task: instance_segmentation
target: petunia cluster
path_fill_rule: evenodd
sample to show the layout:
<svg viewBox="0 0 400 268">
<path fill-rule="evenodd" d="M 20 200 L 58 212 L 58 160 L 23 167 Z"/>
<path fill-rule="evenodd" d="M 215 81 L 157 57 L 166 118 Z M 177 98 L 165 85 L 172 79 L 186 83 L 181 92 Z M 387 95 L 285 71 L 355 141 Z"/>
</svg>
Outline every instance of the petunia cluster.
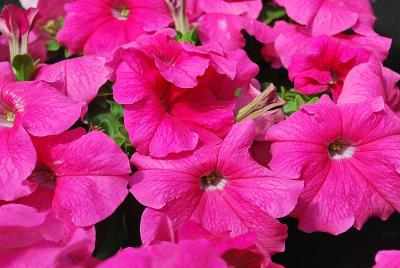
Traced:
<svg viewBox="0 0 400 268">
<path fill-rule="evenodd" d="M 284 252 L 288 227 L 278 219 L 288 216 L 299 220 L 298 228 L 306 232 L 325 232 L 336 236 L 354 227 L 360 230 L 370 217 L 385 219 L 400 209 L 400 92 L 397 86 L 400 74 L 383 66 L 392 42 L 374 31 L 375 18 L 368 0 L 277 0 L 271 3 L 259 0 L 232 1 L 218 0 L 23 0 L 20 7 L 9 5 L 4 7 L 0 15 L 0 234 L 0 267 L 216 267 L 283 267 L 272 260 L 274 254 Z M 111 241 L 102 239 L 103 224 L 120 216 L 120 208 L 134 197 L 137 202 L 133 217 L 123 217 L 123 225 L 138 226 L 141 244 L 117 242 L 110 231 Z M 255 52 L 274 68 L 285 68 L 293 90 L 275 86 L 259 73 L 259 67 L 250 58 Z M 384 251 L 377 254 L 375 267 L 397 267 L 400 257 L 397 251 Z M 261 44 L 259 51 L 248 51 L 248 40 Z M 115 247 L 104 255 L 101 249 Z"/>
</svg>

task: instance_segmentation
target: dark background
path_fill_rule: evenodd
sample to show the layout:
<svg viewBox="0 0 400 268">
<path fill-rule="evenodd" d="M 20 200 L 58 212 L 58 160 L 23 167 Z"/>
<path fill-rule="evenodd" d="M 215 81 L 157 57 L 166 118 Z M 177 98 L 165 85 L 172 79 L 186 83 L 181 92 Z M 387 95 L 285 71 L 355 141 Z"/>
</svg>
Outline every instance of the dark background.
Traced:
<svg viewBox="0 0 400 268">
<path fill-rule="evenodd" d="M 374 257 L 377 251 L 384 249 L 400 249 L 400 216 L 397 212 L 385 222 L 372 217 L 359 232 L 353 228 L 343 234 L 337 236 L 321 233 L 307 234 L 297 229 L 297 220 L 286 218 L 281 220 L 289 226 L 289 235 L 286 244 L 286 250 L 284 254 L 277 254 L 273 260 L 290 268 L 369 268 L 374 264 Z M 388 58 L 385 65 L 400 73 L 400 29 L 398 21 L 400 14 L 400 0 L 374 0 L 373 5 L 377 19 L 375 30 L 382 35 L 393 39 L 393 44 Z M 246 48 L 252 60 L 259 64 L 262 70 L 259 77 L 262 82 L 269 81 L 281 85 L 287 78 L 287 73 L 283 70 L 278 72 L 269 68 L 263 61 L 259 53 L 260 44 L 250 37 Z M 119 209 L 125 212 L 128 216 L 129 222 L 133 222 L 128 229 L 130 238 L 127 244 L 137 244 L 138 224 L 141 208 L 131 195 Z M 4 4 L 15 3 L 15 0 L 0 0 L 0 9 Z M 96 229 L 101 232 L 103 224 L 99 224 Z M 110 217 L 107 221 L 113 221 Z"/>
</svg>

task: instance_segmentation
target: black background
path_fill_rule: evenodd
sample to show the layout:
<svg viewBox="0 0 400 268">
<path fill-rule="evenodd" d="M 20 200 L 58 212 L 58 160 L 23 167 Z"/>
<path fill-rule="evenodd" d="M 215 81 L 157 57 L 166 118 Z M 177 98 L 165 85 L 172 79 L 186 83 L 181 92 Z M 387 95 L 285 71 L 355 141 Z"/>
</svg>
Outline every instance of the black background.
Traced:
<svg viewBox="0 0 400 268">
<path fill-rule="evenodd" d="M 359 232 L 353 228 L 343 234 L 337 236 L 321 233 L 308 234 L 298 230 L 296 220 L 287 218 L 281 220 L 289 226 L 289 235 L 287 240 L 285 253 L 275 255 L 273 260 L 290 268 L 363 268 L 372 267 L 376 252 L 383 249 L 400 249 L 400 216 L 397 212 L 384 222 L 376 218 L 371 218 Z M 399 23 L 400 11 L 400 0 L 375 0 L 373 5 L 377 19 L 375 30 L 382 35 L 393 39 L 393 44 L 388 58 L 385 65 L 400 73 L 400 27 Z M 250 37 L 246 49 L 253 61 L 260 65 L 262 71 L 258 77 L 261 82 L 270 81 L 279 85 L 287 83 L 287 74 L 284 70 L 278 71 L 272 70 L 263 61 L 259 53 L 260 45 Z M 130 195 L 121 208 L 129 215 L 132 222 L 129 229 L 130 242 L 127 244 L 137 244 L 138 226 L 139 216 L 142 209 Z M 11 0 L 0 0 L 0 7 L 5 4 L 16 2 Z M 101 223 L 97 229 L 101 231 Z"/>
</svg>

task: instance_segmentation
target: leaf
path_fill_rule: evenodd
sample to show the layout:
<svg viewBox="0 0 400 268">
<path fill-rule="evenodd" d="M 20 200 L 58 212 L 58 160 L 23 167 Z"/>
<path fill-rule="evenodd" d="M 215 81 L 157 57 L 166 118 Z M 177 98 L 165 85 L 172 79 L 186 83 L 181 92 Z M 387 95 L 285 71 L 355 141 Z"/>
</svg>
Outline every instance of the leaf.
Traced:
<svg viewBox="0 0 400 268">
<path fill-rule="evenodd" d="M 28 81 L 30 80 L 35 69 L 34 65 L 34 61 L 32 57 L 28 54 L 23 54 L 21 55 L 17 55 L 13 58 L 12 63 L 13 70 L 17 81 Z"/>
<path fill-rule="evenodd" d="M 112 84 L 109 82 L 102 86 L 96 98 L 90 105 L 88 113 L 86 118 L 92 128 L 98 129 L 105 132 L 109 136 L 115 141 L 128 156 L 132 156 L 134 149 L 130 143 L 129 136 L 124 126 L 123 121 L 123 106 L 118 104 L 113 100 L 112 96 L 112 92 L 111 88 Z"/>
<path fill-rule="evenodd" d="M 55 39 L 51 39 L 51 40 L 47 42 L 46 46 L 47 50 L 53 52 L 58 51 L 61 47 L 61 46 Z"/>
<path fill-rule="evenodd" d="M 293 88 L 289 90 L 283 87 L 281 87 L 279 93 L 280 97 L 286 101 L 286 103 L 283 108 L 284 113 L 288 116 L 295 112 L 299 110 L 301 105 L 304 104 L 313 104 L 317 102 L 323 93 L 319 93 L 314 95 L 305 95 L 300 93 L 296 91 Z"/>
<path fill-rule="evenodd" d="M 269 9 L 264 11 L 264 16 L 263 22 L 267 24 L 271 24 L 273 22 L 286 16 L 286 13 L 284 9 L 282 8 L 277 8 L 279 9 L 273 8 L 275 9 Z"/>
</svg>

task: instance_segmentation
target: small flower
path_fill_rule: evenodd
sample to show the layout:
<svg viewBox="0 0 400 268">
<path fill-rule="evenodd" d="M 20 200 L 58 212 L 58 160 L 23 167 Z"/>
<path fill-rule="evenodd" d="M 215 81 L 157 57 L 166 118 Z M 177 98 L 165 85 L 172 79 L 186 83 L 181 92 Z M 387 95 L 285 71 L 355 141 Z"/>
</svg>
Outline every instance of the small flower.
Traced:
<svg viewBox="0 0 400 268">
<path fill-rule="evenodd" d="M 28 43 L 29 35 L 38 17 L 38 9 L 34 8 L 29 8 L 27 11 L 21 8 L 13 5 L 6 5 L 3 9 L 0 15 L 0 32 L 6 36 L 9 40 L 10 58 L 11 63 L 13 59 L 16 55 L 28 54 Z"/>
</svg>

